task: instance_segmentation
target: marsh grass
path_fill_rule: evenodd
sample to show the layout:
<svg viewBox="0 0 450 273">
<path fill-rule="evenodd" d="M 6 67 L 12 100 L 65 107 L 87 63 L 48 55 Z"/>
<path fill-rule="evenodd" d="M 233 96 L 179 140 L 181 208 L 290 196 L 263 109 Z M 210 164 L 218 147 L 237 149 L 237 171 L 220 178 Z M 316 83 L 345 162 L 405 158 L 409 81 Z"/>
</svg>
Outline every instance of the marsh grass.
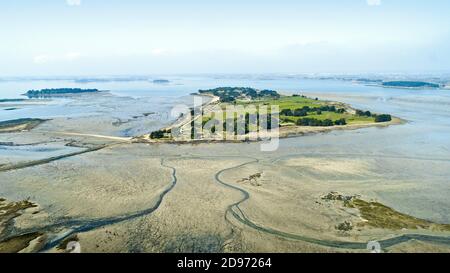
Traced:
<svg viewBox="0 0 450 273">
<path fill-rule="evenodd" d="M 376 228 L 390 229 L 394 230 L 407 229 L 428 229 L 436 231 L 450 231 L 450 225 L 446 224 L 439 224 L 429 221 L 417 218 L 397 211 L 378 202 L 370 202 L 360 199 L 353 199 L 350 201 L 345 202 L 345 206 L 349 208 L 356 208 L 361 212 L 361 217 L 367 220 L 366 225 Z"/>
</svg>

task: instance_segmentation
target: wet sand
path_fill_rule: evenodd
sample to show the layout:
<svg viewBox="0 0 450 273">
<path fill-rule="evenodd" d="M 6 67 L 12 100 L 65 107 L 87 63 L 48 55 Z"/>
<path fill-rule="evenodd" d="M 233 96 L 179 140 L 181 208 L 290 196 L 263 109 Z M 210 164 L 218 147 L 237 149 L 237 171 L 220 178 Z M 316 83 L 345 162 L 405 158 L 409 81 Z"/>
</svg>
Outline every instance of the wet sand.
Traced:
<svg viewBox="0 0 450 273">
<path fill-rule="evenodd" d="M 44 209 L 46 215 L 32 221 L 16 219 L 15 236 L 37 232 L 45 233 L 48 241 L 41 251 L 60 252 L 57 247 L 67 236 L 76 235 L 85 252 L 254 252 L 330 252 L 364 251 L 367 241 L 376 239 L 380 241 L 405 234 L 447 237 L 448 232 L 419 228 L 399 230 L 358 226 L 362 221 L 359 211 L 344 208 L 337 203 L 324 201 L 322 197 L 332 191 L 358 195 L 367 200 L 372 200 L 374 191 L 399 190 L 409 186 L 401 183 L 387 186 L 380 176 L 373 159 L 338 160 L 300 156 L 293 156 L 273 158 L 224 154 L 209 155 L 207 148 L 217 144 L 185 145 L 169 145 L 121 144 L 88 153 L 81 154 L 49 163 L 17 170 L 0 172 L 2 183 L 1 194 L 20 200 L 28 195 Z M 384 250 L 421 252 L 421 246 L 429 247 L 430 241 L 425 239 L 423 245 L 400 241 Z M 346 221 L 352 222 L 356 228 L 344 233 L 335 227 Z M 260 174 L 255 183 L 245 179 L 255 174 Z M 330 177 L 343 181 L 337 185 L 330 181 Z M 398 247 L 400 243 L 409 245 L 403 249 Z M 439 244 L 440 249 L 450 244 Z"/>
</svg>

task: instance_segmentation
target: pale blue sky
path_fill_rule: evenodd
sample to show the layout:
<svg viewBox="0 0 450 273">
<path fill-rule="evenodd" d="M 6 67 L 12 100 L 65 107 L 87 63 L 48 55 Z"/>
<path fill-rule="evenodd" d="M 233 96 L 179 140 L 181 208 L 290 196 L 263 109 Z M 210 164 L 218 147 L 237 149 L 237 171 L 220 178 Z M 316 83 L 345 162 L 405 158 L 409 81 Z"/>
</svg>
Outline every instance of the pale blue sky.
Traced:
<svg viewBox="0 0 450 273">
<path fill-rule="evenodd" d="M 0 76 L 43 75 L 84 75 L 170 73 L 291 73 L 314 72 L 417 72 L 450 71 L 450 0 L 312 0 L 308 1 L 294 0 L 221 0 L 162 1 L 136 0 L 0 0 Z"/>
</svg>

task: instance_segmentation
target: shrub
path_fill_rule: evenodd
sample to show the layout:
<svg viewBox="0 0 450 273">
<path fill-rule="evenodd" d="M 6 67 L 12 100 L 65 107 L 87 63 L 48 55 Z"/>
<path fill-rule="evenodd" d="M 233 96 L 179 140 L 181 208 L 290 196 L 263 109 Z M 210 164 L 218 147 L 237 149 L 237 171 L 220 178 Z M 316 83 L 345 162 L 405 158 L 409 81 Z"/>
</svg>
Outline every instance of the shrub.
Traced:
<svg viewBox="0 0 450 273">
<path fill-rule="evenodd" d="M 293 116 L 294 114 L 291 109 L 283 109 L 280 113 L 280 115 L 289 116 Z"/>
</svg>

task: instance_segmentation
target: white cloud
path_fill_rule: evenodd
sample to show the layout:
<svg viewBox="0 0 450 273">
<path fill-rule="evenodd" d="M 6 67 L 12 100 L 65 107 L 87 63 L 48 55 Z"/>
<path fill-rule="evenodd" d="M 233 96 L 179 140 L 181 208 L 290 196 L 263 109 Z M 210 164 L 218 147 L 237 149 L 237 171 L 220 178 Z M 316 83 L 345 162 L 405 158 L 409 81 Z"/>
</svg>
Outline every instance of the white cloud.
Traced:
<svg viewBox="0 0 450 273">
<path fill-rule="evenodd" d="M 43 64 L 51 62 L 67 62 L 74 61 L 78 59 L 83 56 L 80 53 L 76 52 L 70 52 L 64 55 L 50 55 L 44 54 L 38 55 L 33 58 L 33 62 L 36 64 Z"/>
<path fill-rule="evenodd" d="M 51 58 L 47 55 L 38 55 L 33 58 L 33 62 L 37 64 L 47 63 L 50 59 Z"/>
<path fill-rule="evenodd" d="M 66 54 L 65 59 L 69 61 L 72 61 L 77 59 L 81 57 L 81 54 L 77 52 L 70 52 Z"/>
<path fill-rule="evenodd" d="M 366 0 L 368 5 L 371 6 L 380 6 L 382 4 L 381 0 Z"/>
<path fill-rule="evenodd" d="M 81 4 L 81 0 L 66 0 L 66 3 L 70 6 L 80 6 Z"/>
<path fill-rule="evenodd" d="M 151 53 L 153 55 L 158 56 L 163 54 L 166 53 L 166 50 L 161 48 L 156 48 L 152 50 Z"/>
</svg>

